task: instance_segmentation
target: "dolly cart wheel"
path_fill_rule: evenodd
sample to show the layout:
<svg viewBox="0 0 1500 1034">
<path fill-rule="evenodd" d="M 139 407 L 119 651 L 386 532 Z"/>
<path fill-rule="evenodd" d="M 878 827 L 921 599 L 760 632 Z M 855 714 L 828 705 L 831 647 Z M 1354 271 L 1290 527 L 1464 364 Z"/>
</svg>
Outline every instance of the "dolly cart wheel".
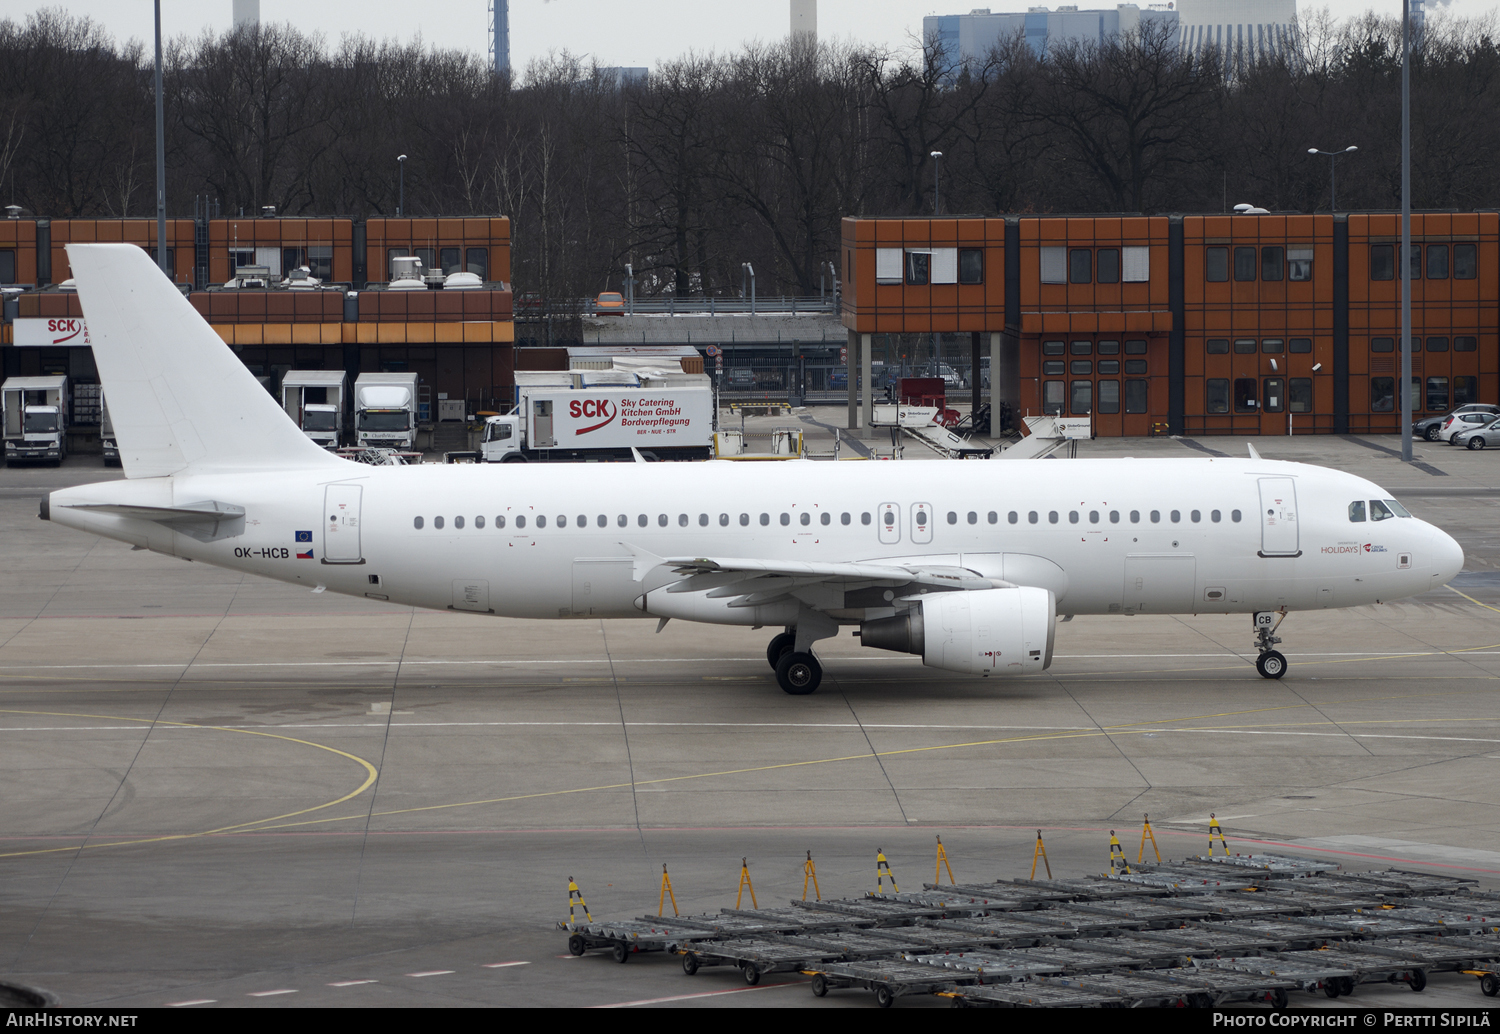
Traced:
<svg viewBox="0 0 1500 1034">
<path fill-rule="evenodd" d="M 1420 992 L 1424 990 L 1427 985 L 1427 979 L 1425 971 L 1418 969 L 1412 971 L 1409 982 L 1409 986 L 1413 992 Z"/>
<path fill-rule="evenodd" d="M 817 997 L 825 997 L 828 991 L 828 986 L 826 978 L 821 974 L 815 974 L 811 980 L 811 989 L 813 994 Z"/>
<path fill-rule="evenodd" d="M 583 937 L 577 934 L 573 934 L 568 938 L 567 947 L 571 955 L 576 956 L 580 956 L 584 955 L 587 946 Z"/>
<path fill-rule="evenodd" d="M 758 984 L 761 978 L 761 974 L 757 967 L 751 962 L 746 962 L 742 968 L 742 974 L 747 985 L 754 986 Z"/>
<path fill-rule="evenodd" d="M 699 966 L 698 958 L 690 952 L 683 955 L 682 966 L 685 974 L 689 976 L 695 975 L 698 970 Z"/>
<path fill-rule="evenodd" d="M 880 986 L 875 990 L 876 1003 L 880 1008 L 887 1009 L 891 1007 L 895 1000 L 895 996 L 889 988 L 884 986 Z"/>
<path fill-rule="evenodd" d="M 630 954 L 629 949 L 625 942 L 618 941 L 613 944 L 612 951 L 612 956 L 616 962 L 622 964 L 628 961 Z"/>
<path fill-rule="evenodd" d="M 1483 994 L 1488 997 L 1494 997 L 1500 993 L 1500 977 L 1493 973 L 1486 973 L 1480 979 L 1480 988 Z"/>
</svg>

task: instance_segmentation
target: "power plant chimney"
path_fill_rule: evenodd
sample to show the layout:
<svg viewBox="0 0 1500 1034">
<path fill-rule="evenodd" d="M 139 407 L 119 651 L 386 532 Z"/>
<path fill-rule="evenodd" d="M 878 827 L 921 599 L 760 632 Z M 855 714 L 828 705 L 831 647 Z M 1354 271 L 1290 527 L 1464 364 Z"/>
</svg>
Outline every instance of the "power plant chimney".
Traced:
<svg viewBox="0 0 1500 1034">
<path fill-rule="evenodd" d="M 815 44 L 817 40 L 817 0 L 790 0 L 790 35 L 793 41 L 802 40 Z"/>
<path fill-rule="evenodd" d="M 497 76 L 510 73 L 510 53 L 508 19 L 508 0 L 490 0 L 489 8 L 490 22 L 490 57 L 493 75 Z"/>
<path fill-rule="evenodd" d="M 233 0 L 232 12 L 233 26 L 237 28 L 244 26 L 258 26 L 260 21 L 260 0 Z"/>
</svg>

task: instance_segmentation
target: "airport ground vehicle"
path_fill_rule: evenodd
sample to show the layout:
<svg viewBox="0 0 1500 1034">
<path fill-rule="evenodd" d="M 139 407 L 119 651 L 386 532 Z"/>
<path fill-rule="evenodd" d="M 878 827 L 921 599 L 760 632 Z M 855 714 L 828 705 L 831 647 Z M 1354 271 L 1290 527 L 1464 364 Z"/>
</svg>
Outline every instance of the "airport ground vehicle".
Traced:
<svg viewBox="0 0 1500 1034">
<path fill-rule="evenodd" d="M 518 387 L 518 405 L 514 413 L 487 418 L 480 456 L 484 462 L 562 461 L 632 459 L 632 448 L 648 452 L 656 459 L 706 459 L 712 455 L 713 397 L 709 387 L 584 387 L 576 388 Z"/>
<path fill-rule="evenodd" d="M 0 387 L 0 404 L 3 408 L 5 460 L 7 464 L 42 462 L 58 466 L 66 458 L 67 450 L 66 436 L 69 411 L 68 381 L 66 375 L 46 375 L 37 377 L 10 377 Z"/>
<path fill-rule="evenodd" d="M 785 629 L 767 647 L 782 690 L 797 696 L 815 691 L 823 673 L 812 646 L 852 625 L 864 646 L 919 655 L 927 666 L 967 675 L 1034 675 L 1051 665 L 1058 614 L 1249 614 L 1262 677 L 1282 678 L 1288 669 L 1276 634 L 1287 611 L 1349 607 L 1413 596 L 1449 582 L 1463 567 L 1463 550 L 1450 535 L 1413 516 L 1375 483 L 1341 471 L 1259 458 L 1107 459 L 1012 464 L 1003 479 L 974 477 L 972 466 L 944 463 L 609 464 L 587 473 L 538 464 L 502 472 L 450 466 L 381 467 L 352 464 L 311 443 L 139 248 L 122 243 L 68 246 L 122 447 L 126 480 L 63 488 L 42 497 L 41 518 L 158 552 L 301 585 L 421 607 L 525 618 L 646 618 Z M 212 398 L 191 386 L 219 385 Z"/>
<path fill-rule="evenodd" d="M 282 406 L 309 438 L 326 448 L 335 449 L 342 444 L 344 402 L 347 376 L 344 371 L 316 371 L 292 370 L 282 377 L 281 394 Z"/>
<path fill-rule="evenodd" d="M 415 449 L 417 428 L 417 397 L 418 377 L 414 372 L 361 373 L 355 382 L 355 444 L 361 447 L 411 451 Z"/>
</svg>

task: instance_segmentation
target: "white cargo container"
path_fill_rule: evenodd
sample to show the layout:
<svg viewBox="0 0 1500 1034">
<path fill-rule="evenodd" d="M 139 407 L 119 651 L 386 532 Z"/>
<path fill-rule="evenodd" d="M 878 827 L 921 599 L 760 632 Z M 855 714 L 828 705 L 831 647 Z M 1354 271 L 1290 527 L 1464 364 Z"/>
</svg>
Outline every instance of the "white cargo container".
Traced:
<svg viewBox="0 0 1500 1034">
<path fill-rule="evenodd" d="M 66 456 L 66 434 L 69 411 L 68 383 L 65 374 L 34 377 L 10 377 L 0 387 L 0 403 L 3 407 L 5 461 L 8 466 L 21 462 L 46 462 L 58 467 Z"/>
<path fill-rule="evenodd" d="M 347 374 L 342 371 L 292 371 L 286 373 L 282 379 L 282 407 L 310 439 L 329 449 L 337 449 L 342 443 L 343 419 Z"/>
<path fill-rule="evenodd" d="M 518 385 L 518 409 L 512 414 L 487 418 L 480 457 L 486 462 L 557 461 L 630 459 L 632 447 L 660 460 L 705 459 L 712 455 L 714 403 L 711 389 L 705 386 L 595 387 L 581 385 L 575 388 L 552 385 Z"/>
<path fill-rule="evenodd" d="M 414 451 L 416 442 L 418 378 L 417 373 L 361 373 L 355 382 L 355 417 L 356 445 L 366 448 L 394 449 L 400 451 Z"/>
</svg>

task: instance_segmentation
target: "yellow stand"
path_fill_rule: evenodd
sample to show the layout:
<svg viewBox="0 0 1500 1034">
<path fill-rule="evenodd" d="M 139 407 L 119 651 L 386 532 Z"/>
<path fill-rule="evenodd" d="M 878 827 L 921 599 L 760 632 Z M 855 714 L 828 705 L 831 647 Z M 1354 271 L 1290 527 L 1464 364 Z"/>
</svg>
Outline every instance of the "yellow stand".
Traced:
<svg viewBox="0 0 1500 1034">
<path fill-rule="evenodd" d="M 1141 845 L 1138 858 L 1138 862 L 1144 862 L 1144 848 L 1148 840 L 1150 841 L 1158 864 L 1162 861 L 1158 845 L 1155 839 L 1149 819 L 1149 814 L 1145 814 L 1144 820 Z"/>
<path fill-rule="evenodd" d="M 1114 830 L 1110 830 L 1110 875 L 1121 874 L 1128 874 L 1132 871 L 1128 867 L 1128 862 L 1123 852 L 1123 848 Z"/>
<path fill-rule="evenodd" d="M 568 915 L 567 926 L 571 929 L 575 923 L 575 907 L 581 909 L 583 913 L 589 922 L 593 921 L 587 905 L 578 886 L 571 875 L 568 884 Z"/>
<path fill-rule="evenodd" d="M 894 893 L 900 893 L 892 871 L 882 850 L 877 849 L 877 894 L 884 896 L 883 879 L 889 875 Z"/>
<path fill-rule="evenodd" d="M 740 908 L 743 893 L 746 888 L 750 890 L 753 907 L 758 908 L 758 904 L 748 869 L 748 860 L 742 857 L 742 867 L 736 901 L 736 909 Z"/>
<path fill-rule="evenodd" d="M 1030 879 L 1035 879 L 1036 864 L 1039 859 L 1043 862 L 1048 879 L 1053 878 L 1050 869 L 1050 862 L 1047 857 L 1043 840 L 1040 829 L 1038 829 L 1031 870 Z"/>
<path fill-rule="evenodd" d="M 680 915 L 668 874 L 667 866 L 663 863 L 663 877 L 657 915 L 664 915 L 663 907 L 666 900 L 670 898 L 674 911 L 674 917 Z"/>
<path fill-rule="evenodd" d="M 1213 857 L 1213 849 L 1216 839 L 1223 849 L 1225 858 L 1230 854 L 1221 826 L 1213 813 L 1211 813 L 1209 828 L 1209 857 Z"/>
<path fill-rule="evenodd" d="M 943 868 L 947 868 L 950 886 L 956 883 L 947 854 L 941 842 L 941 836 L 937 836 L 937 852 L 935 870 L 934 883 L 940 883 L 940 874 Z"/>
<path fill-rule="evenodd" d="M 806 892 L 810 880 L 815 893 L 815 900 L 821 901 L 820 890 L 817 880 L 815 864 L 812 858 L 810 850 L 808 850 L 806 860 L 804 864 L 804 883 L 802 895 L 802 900 L 806 901 Z"/>
</svg>

